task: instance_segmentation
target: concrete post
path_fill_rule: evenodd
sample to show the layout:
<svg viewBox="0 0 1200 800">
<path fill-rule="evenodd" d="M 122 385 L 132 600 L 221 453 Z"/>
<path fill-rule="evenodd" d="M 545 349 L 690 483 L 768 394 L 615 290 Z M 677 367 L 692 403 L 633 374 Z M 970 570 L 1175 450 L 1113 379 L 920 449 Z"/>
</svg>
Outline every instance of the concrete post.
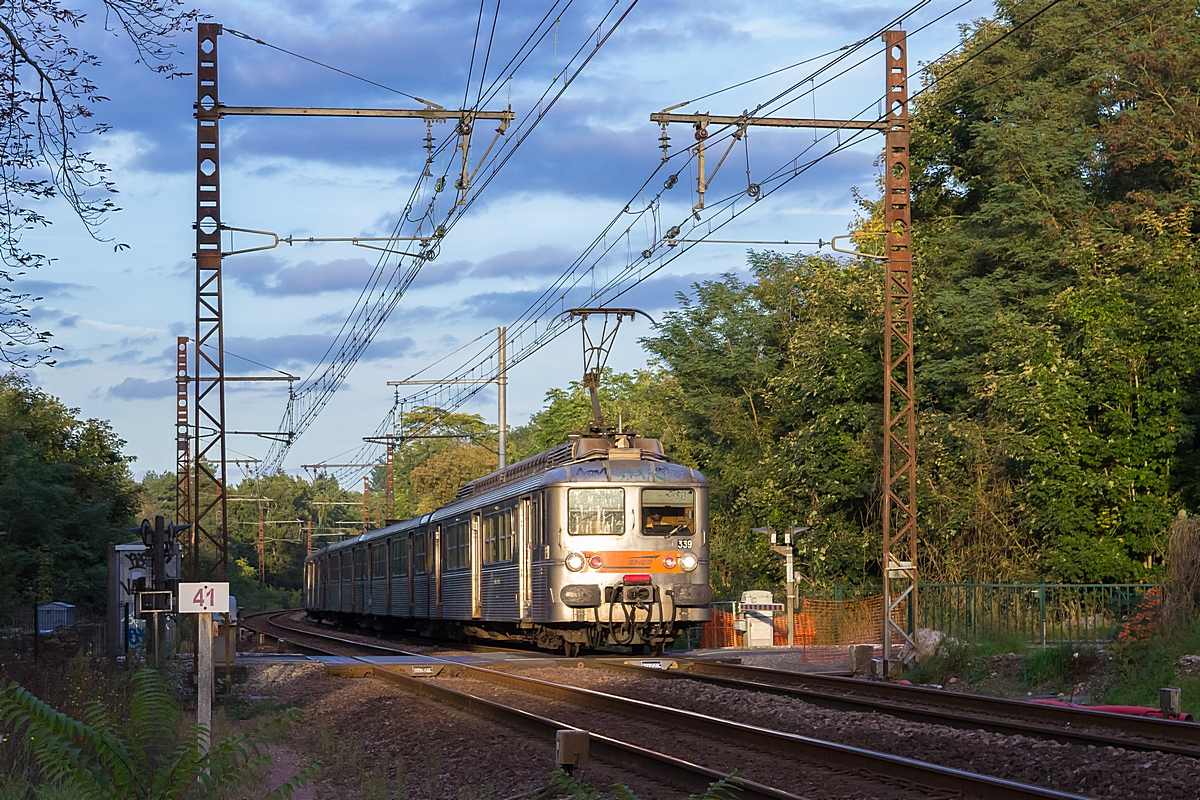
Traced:
<svg viewBox="0 0 1200 800">
<path fill-rule="evenodd" d="M 507 385 L 506 368 L 507 356 L 506 327 L 498 327 L 498 371 L 497 376 L 498 398 L 498 468 L 502 470 L 507 466 L 507 422 L 506 418 L 507 398 Z"/>
<path fill-rule="evenodd" d="M 196 664 L 197 688 L 197 724 L 203 728 L 198 745 L 201 754 L 207 754 L 212 740 L 212 705 L 214 677 L 213 650 L 213 629 L 211 612 L 202 612 L 197 615 L 198 631 L 198 650 Z"/>
<path fill-rule="evenodd" d="M 107 669 L 110 675 L 115 672 L 117 666 L 120 647 L 119 586 L 119 565 L 115 542 L 107 542 L 107 593 L 105 635 Z"/>
</svg>

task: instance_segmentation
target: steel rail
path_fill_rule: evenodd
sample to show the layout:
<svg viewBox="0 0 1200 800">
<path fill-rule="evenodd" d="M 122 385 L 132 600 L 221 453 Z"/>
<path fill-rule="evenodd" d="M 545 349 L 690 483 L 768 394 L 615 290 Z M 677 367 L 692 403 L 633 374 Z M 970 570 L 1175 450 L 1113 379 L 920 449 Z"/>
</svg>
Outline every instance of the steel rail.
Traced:
<svg viewBox="0 0 1200 800">
<path fill-rule="evenodd" d="M 1028 725 L 1040 724 L 1079 736 L 1078 728 L 1101 728 L 1124 736 L 1116 746 L 1173 753 L 1200 758 L 1200 724 L 1052 706 L 975 694 L 950 692 L 930 688 L 809 673 L 799 673 L 762 667 L 695 661 L 688 666 L 693 675 L 749 680 L 766 685 L 774 684 L 814 691 L 828 689 L 909 706 L 918 704 L 966 715 L 986 715 L 991 719 L 1002 717 L 1015 718 Z"/>
<path fill-rule="evenodd" d="M 866 770 L 891 779 L 901 779 L 930 788 L 953 791 L 990 800 L 1017 800 L 1029 798 L 1070 798 L 1078 800 L 1081 796 L 998 778 L 787 732 L 779 731 L 584 688 L 550 682 L 493 669 L 459 664 L 471 676 L 540 696 L 556 698 L 678 729 L 701 733 L 735 746 L 764 749 L 846 770 Z"/>
<path fill-rule="evenodd" d="M 370 649 L 391 649 L 393 653 L 418 656 L 452 665 L 467 676 L 539 696 L 563 700 L 673 728 L 698 732 L 737 747 L 764 749 L 845 770 L 865 770 L 890 779 L 902 779 L 929 788 L 952 791 L 989 800 L 1027 800 L 1031 798 L 1049 798 L 1053 800 L 1083 800 L 1082 796 L 929 763 L 782 731 L 778 731 L 583 688 L 560 684 L 467 664 L 446 658 L 413 653 L 295 629 L 269 620 L 273 626 L 318 638 L 324 638 Z M 388 670 L 386 666 L 370 663 L 374 675 L 386 673 L 412 681 L 414 686 L 429 687 L 436 685 Z M 473 702 L 492 702 L 461 692 Z M 444 691 L 453 691 L 446 687 L 436 687 Z"/>
<path fill-rule="evenodd" d="M 266 617 L 270 625 L 292 632 L 317 637 L 374 650 L 393 655 L 407 655 L 437 659 L 444 658 L 400 649 L 336 636 L 328 633 L 307 631 L 305 629 L 275 622 L 273 618 L 288 613 L 292 613 L 303 609 L 293 609 L 285 611 L 257 612 L 248 616 L 243 620 L 243 624 L 252 619 Z M 431 640 L 421 642 L 427 646 L 446 646 L 470 652 L 489 653 L 522 653 L 532 658 L 544 658 L 551 661 L 556 657 L 546 652 L 503 647 L 496 645 L 471 644 L 458 642 L 448 643 Z"/>
<path fill-rule="evenodd" d="M 760 681 L 703 674 L 691 671 L 691 665 L 682 662 L 678 669 L 644 666 L 631 662 L 595 661 L 599 668 L 668 680 L 673 679 L 689 680 L 729 688 L 797 698 L 807 703 L 830 709 L 864 712 L 877 712 L 919 723 L 936 724 L 965 729 L 977 729 L 1008 735 L 1026 735 L 1074 745 L 1104 747 L 1110 746 L 1133 750 L 1170 753 L 1200 759 L 1200 748 L 1158 739 L 1145 739 L 1108 734 L 1018 719 L 1012 716 L 1001 717 L 967 711 L 926 707 L 883 698 L 869 698 L 829 691 L 767 683 Z"/>
<path fill-rule="evenodd" d="M 617 767 L 634 770 L 694 793 L 703 793 L 715 782 L 723 780 L 738 790 L 738 797 L 748 800 L 808 800 L 803 797 L 744 778 L 715 770 L 607 736 L 589 731 L 589 750 L 597 759 Z M 528 733 L 551 741 L 559 730 L 580 730 L 576 726 L 413 677 L 371 662 L 363 662 L 370 666 L 371 676 L 470 713 Z M 373 650 L 382 650 L 410 655 L 426 656 L 338 637 L 305 631 L 275 622 L 271 615 L 278 616 L 278 612 L 265 612 L 247 617 L 244 621 L 252 629 L 265 634 L 250 624 L 265 616 L 268 625 L 288 632 Z M 298 647 L 330 655 L 343 655 L 323 648 L 292 641 Z"/>
</svg>

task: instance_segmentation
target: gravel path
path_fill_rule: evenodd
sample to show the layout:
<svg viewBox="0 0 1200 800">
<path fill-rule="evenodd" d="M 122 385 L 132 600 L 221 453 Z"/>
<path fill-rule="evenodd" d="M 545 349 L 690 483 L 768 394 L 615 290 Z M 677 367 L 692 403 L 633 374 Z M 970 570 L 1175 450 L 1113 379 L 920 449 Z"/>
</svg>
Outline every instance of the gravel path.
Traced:
<svg viewBox="0 0 1200 800">
<path fill-rule="evenodd" d="M 926 761 L 937 764 L 1099 798 L 1140 800 L 1200 797 L 1200 762 L 1193 758 L 1108 747 L 1101 748 L 1062 744 L 1035 738 L 957 729 L 938 725 L 908 722 L 884 714 L 827 710 L 792 698 L 709 685 L 699 682 L 636 677 L 598 669 L 556 668 L 521 671 L 530 677 L 594 689 L 743 722 Z"/>
</svg>

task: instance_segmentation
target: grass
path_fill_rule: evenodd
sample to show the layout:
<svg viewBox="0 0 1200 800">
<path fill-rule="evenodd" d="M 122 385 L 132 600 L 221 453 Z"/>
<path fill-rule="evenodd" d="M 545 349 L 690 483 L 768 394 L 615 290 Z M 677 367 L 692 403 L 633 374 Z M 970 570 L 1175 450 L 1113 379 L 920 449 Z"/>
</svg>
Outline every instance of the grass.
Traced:
<svg viewBox="0 0 1200 800">
<path fill-rule="evenodd" d="M 221 704 L 220 710 L 229 720 L 246 721 L 265 716 L 274 717 L 287 710 L 288 706 L 275 698 L 252 699 L 236 697 L 224 700 Z"/>
<path fill-rule="evenodd" d="M 1107 704 L 1158 706 L 1158 689 L 1167 686 L 1178 686 L 1182 691 L 1182 710 L 1200 718 L 1200 675 L 1176 680 L 1175 662 L 1181 655 L 1200 653 L 1200 618 L 1191 617 L 1169 621 L 1158 633 L 1146 640 L 1113 646 L 1113 657 L 1104 687 L 1103 698 Z"/>
<path fill-rule="evenodd" d="M 905 673 L 905 678 L 915 683 L 948 685 L 951 678 L 974 691 L 1005 696 L 1026 696 L 1030 694 L 1070 694 L 1077 683 L 1087 683 L 1091 692 L 1089 702 L 1096 704 L 1158 706 L 1158 692 L 1161 687 L 1178 686 L 1182 691 L 1182 710 L 1200 718 L 1200 676 L 1176 678 L 1176 661 L 1182 654 L 1200 654 L 1200 618 L 1190 617 L 1170 620 L 1149 638 L 1129 643 L 1114 643 L 1106 648 L 1064 645 L 1035 649 L 1019 638 L 1008 636 L 985 637 L 974 643 L 951 642 L 935 657 L 916 665 Z M 1014 675 L 998 674 L 991 657 L 1006 653 L 1020 655 L 1020 663 Z"/>
</svg>

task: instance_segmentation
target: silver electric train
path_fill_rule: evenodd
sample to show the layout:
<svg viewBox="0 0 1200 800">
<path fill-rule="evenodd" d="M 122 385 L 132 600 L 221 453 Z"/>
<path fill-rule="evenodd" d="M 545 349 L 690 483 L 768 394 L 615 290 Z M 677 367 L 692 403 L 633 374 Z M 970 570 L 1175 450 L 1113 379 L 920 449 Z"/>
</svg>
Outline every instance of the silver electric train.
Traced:
<svg viewBox="0 0 1200 800">
<path fill-rule="evenodd" d="M 519 641 L 572 656 L 585 649 L 617 645 L 658 654 L 688 628 L 710 619 L 708 485 L 701 473 L 666 459 L 659 441 L 628 433 L 580 438 L 463 485 L 451 503 L 417 518 L 396 522 L 313 552 L 305 560 L 304 597 L 308 618 L 459 640 Z"/>
</svg>

